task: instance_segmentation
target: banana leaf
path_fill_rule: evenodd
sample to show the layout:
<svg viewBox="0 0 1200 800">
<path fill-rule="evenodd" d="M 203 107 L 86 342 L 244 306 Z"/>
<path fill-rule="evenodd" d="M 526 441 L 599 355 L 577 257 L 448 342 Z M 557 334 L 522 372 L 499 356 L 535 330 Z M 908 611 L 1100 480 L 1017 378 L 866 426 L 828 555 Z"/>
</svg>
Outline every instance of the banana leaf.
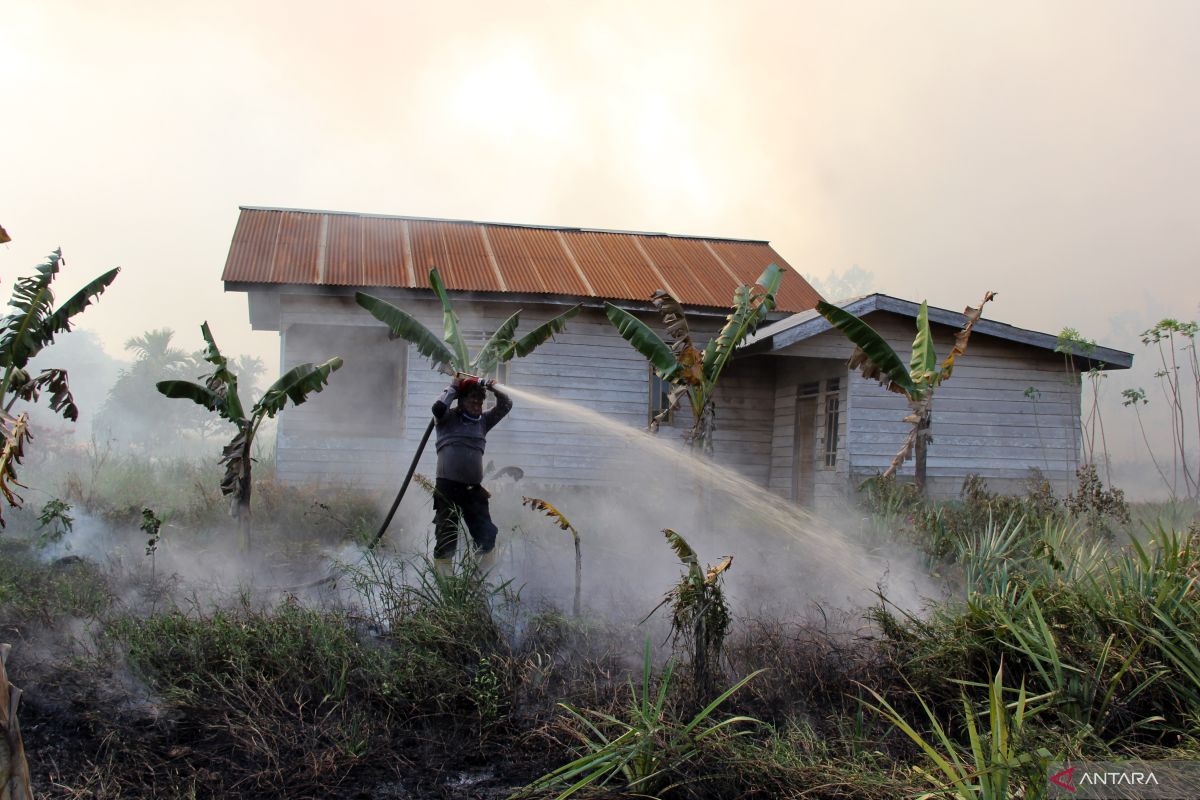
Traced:
<svg viewBox="0 0 1200 800">
<path fill-rule="evenodd" d="M 66 370 L 53 368 L 44 370 L 35 378 L 26 381 L 18 387 L 14 381 L 13 390 L 15 396 L 28 402 L 37 402 L 42 391 L 49 391 L 51 395 L 50 404 L 51 410 L 61 414 L 67 420 L 78 421 L 78 410 L 68 384 L 68 375 Z"/>
<path fill-rule="evenodd" d="M 659 289 L 651 297 L 651 302 L 661 316 L 663 323 L 672 339 L 672 351 L 678 356 L 684 351 L 694 347 L 685 313 L 680 303 L 674 297 L 664 290 Z"/>
<path fill-rule="evenodd" d="M 56 334 L 70 330 L 70 319 L 84 310 L 115 278 L 120 269 L 110 270 L 89 283 L 57 309 L 53 310 L 54 296 L 51 285 L 63 262 L 60 249 L 49 256 L 47 261 L 37 267 L 35 276 L 21 277 L 16 281 L 9 304 L 17 313 L 8 315 L 0 324 L 0 364 L 6 367 L 3 395 L 11 389 L 13 372 L 26 366 L 27 362 L 53 341 Z"/>
<path fill-rule="evenodd" d="M 445 287 L 436 268 L 430 270 L 429 280 L 431 286 L 441 302 L 443 309 L 444 339 L 456 355 L 458 364 L 466 365 L 470 364 L 469 352 L 462 336 L 458 318 L 451 304 Z"/>
<path fill-rule="evenodd" d="M 415 346 L 420 354 L 431 359 L 435 366 L 445 365 L 455 371 L 467 371 L 468 361 L 458 362 L 454 353 L 439 339 L 422 324 L 410 315 L 388 302 L 358 291 L 355 295 L 356 302 L 389 327 L 392 334 L 407 341 Z"/>
<path fill-rule="evenodd" d="M 19 508 L 23 500 L 14 487 L 24 487 L 17 478 L 16 468 L 24 457 L 24 446 L 33 439 L 28 427 L 28 415 L 23 412 L 15 417 L 0 411 L 0 432 L 2 432 L 3 446 L 0 450 L 0 492 L 10 507 Z M 5 521 L 0 514 L 0 528 L 5 527 Z"/>
<path fill-rule="evenodd" d="M 920 393 L 914 384 L 906 366 L 889 344 L 870 326 L 854 315 L 824 301 L 819 301 L 815 309 L 858 347 L 850 362 L 851 370 L 861 366 L 864 377 L 873 378 L 879 381 L 885 388 L 912 398 Z"/>
<path fill-rule="evenodd" d="M 214 366 L 214 371 L 207 377 L 207 387 L 222 398 L 227 418 L 236 421 L 244 419 L 245 415 L 237 386 L 238 378 L 228 367 L 228 359 L 221 354 L 206 320 L 201 327 L 202 337 L 207 344 L 202 357 Z"/>
<path fill-rule="evenodd" d="M 320 392 L 328 382 L 331 374 L 343 365 L 343 360 L 339 357 L 335 357 L 315 366 L 311 363 L 301 364 L 291 369 L 272 384 L 252 409 L 253 416 L 259 418 L 263 413 L 268 417 L 273 417 L 284 408 L 289 398 L 295 406 L 303 404 L 311 393 Z"/>
<path fill-rule="evenodd" d="M 702 385 L 704 380 L 703 365 L 704 353 L 696 348 L 691 337 L 690 330 L 684 311 L 680 303 L 666 291 L 659 289 L 651 296 L 651 302 L 660 314 L 665 328 L 672 339 L 671 350 L 681 365 L 683 372 L 682 381 L 694 386 Z"/>
<path fill-rule="evenodd" d="M 471 365 L 470 372 L 477 375 L 484 376 L 488 375 L 500 361 L 501 355 L 509 350 L 513 344 L 512 338 L 519 323 L 521 311 L 519 310 L 507 319 L 492 335 L 479 351 Z"/>
<path fill-rule="evenodd" d="M 62 261 L 60 250 L 55 250 L 44 264 L 37 266 L 35 275 L 18 278 L 15 283 L 9 305 L 19 313 L 7 315 L 0 327 L 0 350 L 7 366 L 21 369 L 40 348 L 36 331 L 51 314 L 54 298 L 50 285 L 60 269 Z"/>
<path fill-rule="evenodd" d="M 964 326 L 956 335 L 955 343 L 950 353 L 941 366 L 941 380 L 945 380 L 951 376 L 956 358 L 965 352 L 974 324 L 980 319 L 984 306 L 995 297 L 995 293 L 987 290 L 978 308 L 968 306 L 964 311 L 967 320 Z"/>
<path fill-rule="evenodd" d="M 226 413 L 223 398 L 217 393 L 205 386 L 184 380 L 168 380 L 155 383 L 157 390 L 168 398 L 179 399 L 189 399 L 211 411 L 217 411 L 222 417 L 229 419 Z"/>
<path fill-rule="evenodd" d="M 526 505 L 535 510 L 541 511 L 554 520 L 558 527 L 563 530 L 568 530 L 574 532 L 573 526 L 563 513 L 550 503 L 544 499 L 522 496 L 522 505 Z"/>
<path fill-rule="evenodd" d="M 251 472 L 251 462 L 247 456 L 248 444 L 251 433 L 248 425 L 239 425 L 238 431 L 229 443 L 222 449 L 222 456 L 218 463 L 225 465 L 226 469 L 219 488 L 224 496 L 234 495 L 237 502 L 230 508 L 234 516 L 239 516 L 242 510 L 241 506 L 249 502 L 249 480 Z"/>
<path fill-rule="evenodd" d="M 502 353 L 500 358 L 501 362 L 507 361 L 514 357 L 524 357 L 557 333 L 565 329 L 567 321 L 580 312 L 582 306 L 578 304 L 543 324 L 535 328 L 529 333 L 512 343 L 511 347 Z"/>
<path fill-rule="evenodd" d="M 775 306 L 775 298 L 783 277 L 783 270 L 777 264 L 770 264 L 756 282 L 757 292 L 747 286 L 739 286 L 734 292 L 733 309 L 727 317 L 726 324 L 705 349 L 702 369 L 704 377 L 710 384 L 715 383 L 736 349 Z"/>
<path fill-rule="evenodd" d="M 695 567 L 699 565 L 698 556 L 694 550 L 683 538 L 680 534 L 672 529 L 663 529 L 663 533 L 669 544 L 683 564 L 689 567 Z"/>
<path fill-rule="evenodd" d="M 938 382 L 937 359 L 928 318 L 928 303 L 923 301 L 918 311 L 916 321 L 917 333 L 914 339 L 910 362 L 909 374 L 914 383 L 919 386 L 933 386 Z"/>
<path fill-rule="evenodd" d="M 669 382 L 674 382 L 682 370 L 682 366 L 666 343 L 646 325 L 631 314 L 607 302 L 605 308 L 608 319 L 616 328 L 619 334 L 650 362 L 660 377 Z"/>
<path fill-rule="evenodd" d="M 91 281 L 65 302 L 49 316 L 39 322 L 35 322 L 30 331 L 30 338 L 35 344 L 36 349 L 22 355 L 26 361 L 53 341 L 56 334 L 70 331 L 70 319 L 80 313 L 114 281 L 120 269 L 114 268 Z M 25 362 L 20 362 L 18 366 L 23 366 Z"/>
<path fill-rule="evenodd" d="M 693 389 L 686 383 L 674 384 L 668 394 L 666 405 L 652 418 L 649 428 L 651 432 L 657 433 L 662 423 L 667 422 L 678 405 L 681 398 L 686 394 L 691 398 Z"/>
<path fill-rule="evenodd" d="M 718 564 L 709 567 L 704 576 L 704 583 L 707 585 L 713 585 L 719 576 L 730 568 L 732 564 L 733 556 L 724 556 Z"/>
<path fill-rule="evenodd" d="M 768 303 L 767 312 L 775 307 L 775 297 L 778 292 L 782 282 L 784 271 L 776 264 L 772 263 L 767 266 L 764 271 L 756 281 L 756 285 L 761 287 Z"/>
</svg>

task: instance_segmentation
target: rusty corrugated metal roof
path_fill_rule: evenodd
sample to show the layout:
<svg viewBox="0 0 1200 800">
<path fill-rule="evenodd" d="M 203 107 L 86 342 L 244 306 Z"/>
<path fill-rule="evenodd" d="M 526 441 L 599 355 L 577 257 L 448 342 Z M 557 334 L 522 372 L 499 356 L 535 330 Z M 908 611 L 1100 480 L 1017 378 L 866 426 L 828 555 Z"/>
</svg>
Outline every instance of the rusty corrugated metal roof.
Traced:
<svg viewBox="0 0 1200 800">
<path fill-rule="evenodd" d="M 285 209 L 242 207 L 222 278 L 229 284 L 288 284 L 369 287 L 427 288 L 428 271 L 436 265 L 449 290 L 564 295 L 644 302 L 657 288 L 665 288 L 685 305 L 727 308 L 737 285 L 753 283 L 769 263 L 778 263 L 787 273 L 780 289 L 778 311 L 795 312 L 813 308 L 820 296 L 766 242 L 673 235 Z"/>
</svg>

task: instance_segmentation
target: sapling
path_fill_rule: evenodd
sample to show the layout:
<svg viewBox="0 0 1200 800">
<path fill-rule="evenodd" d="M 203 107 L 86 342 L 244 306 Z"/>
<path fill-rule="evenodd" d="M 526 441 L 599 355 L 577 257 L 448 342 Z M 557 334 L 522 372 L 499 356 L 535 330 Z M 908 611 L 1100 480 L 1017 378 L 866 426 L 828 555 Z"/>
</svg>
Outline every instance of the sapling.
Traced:
<svg viewBox="0 0 1200 800">
<path fill-rule="evenodd" d="M 1195 322 L 1182 322 L 1170 318 L 1161 320 L 1153 327 L 1143 332 L 1141 341 L 1146 345 L 1155 345 L 1158 351 L 1162 368 L 1155 373 L 1170 409 L 1173 452 L 1173 483 L 1177 489 L 1178 479 L 1181 475 L 1188 498 L 1200 497 L 1200 476 L 1194 473 L 1188 460 L 1189 441 L 1184 403 L 1185 391 L 1181 381 L 1177 353 L 1181 351 L 1189 354 L 1185 362 L 1192 371 L 1196 429 L 1200 435 L 1200 364 L 1197 360 L 1195 338 L 1200 326 Z M 1180 339 L 1187 341 L 1181 346 L 1177 345 Z"/>
<path fill-rule="evenodd" d="M 1034 420 L 1040 447 L 1047 472 L 1051 471 L 1050 470 L 1049 460 L 1042 431 L 1040 424 L 1039 411 L 1039 400 L 1042 393 L 1036 387 L 1031 385 L 1025 389 L 1024 396 L 1033 401 L 1034 411 Z"/>
<path fill-rule="evenodd" d="M 569 531 L 572 537 L 575 551 L 575 583 L 573 605 L 573 616 L 579 617 L 581 609 L 581 547 L 579 533 L 562 512 L 545 500 L 522 496 L 522 504 L 543 512 L 554 520 L 560 529 Z"/>
<path fill-rule="evenodd" d="M 139 528 L 148 535 L 146 554 L 151 560 L 151 577 L 155 577 L 156 565 L 156 554 L 161 538 L 161 530 L 164 520 L 158 517 L 152 509 L 145 506 L 142 510 L 142 521 Z"/>
<path fill-rule="evenodd" d="M 1084 338 L 1078 330 L 1070 327 L 1063 327 L 1056 338 L 1055 351 L 1063 355 L 1065 372 L 1072 385 L 1082 388 L 1082 378 L 1075 362 L 1076 356 L 1089 357 L 1097 347 L 1095 341 Z M 1081 409 L 1077 407 L 1072 410 L 1076 420 L 1076 432 L 1086 463 L 1092 462 L 1094 457 L 1092 442 L 1085 437 L 1085 426 Z"/>
<path fill-rule="evenodd" d="M 1100 433 L 1101 446 L 1106 472 L 1106 480 L 1112 484 L 1111 466 L 1102 417 L 1100 410 L 1099 391 L 1101 380 L 1107 377 L 1107 373 L 1096 366 L 1092 366 L 1087 372 L 1088 380 L 1092 390 L 1092 404 L 1088 414 L 1089 436 L 1093 453 L 1097 426 Z"/>
<path fill-rule="evenodd" d="M 728 605 L 721 582 L 723 574 L 732 564 L 733 556 L 725 556 L 715 565 L 702 569 L 696 552 L 679 533 L 669 528 L 662 531 L 669 544 L 687 571 L 667 594 L 661 603 L 647 615 L 646 619 L 664 605 L 670 604 L 672 612 L 671 620 L 672 636 L 675 643 L 689 650 L 698 696 L 707 696 L 713 689 L 725 638 L 728 633 L 731 622 Z"/>
<path fill-rule="evenodd" d="M 1159 463 L 1150 444 L 1140 412 L 1139 405 L 1145 405 L 1149 403 L 1144 388 L 1127 389 L 1122 391 L 1123 401 L 1123 406 L 1133 408 L 1138 421 L 1138 426 L 1152 462 L 1164 484 L 1173 500 L 1176 495 L 1175 490 Z"/>
<path fill-rule="evenodd" d="M 38 516 L 39 530 L 43 530 L 38 539 L 38 545 L 41 547 L 61 541 L 64 536 L 73 530 L 74 518 L 68 513 L 72 508 L 71 504 L 58 498 L 52 498 L 43 507 Z"/>
</svg>

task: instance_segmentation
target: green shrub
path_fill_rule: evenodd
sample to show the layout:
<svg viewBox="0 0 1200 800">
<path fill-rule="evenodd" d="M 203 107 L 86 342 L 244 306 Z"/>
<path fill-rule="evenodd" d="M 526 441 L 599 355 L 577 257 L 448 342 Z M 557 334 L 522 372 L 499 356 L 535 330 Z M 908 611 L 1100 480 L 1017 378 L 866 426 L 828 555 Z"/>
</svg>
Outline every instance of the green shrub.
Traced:
<svg viewBox="0 0 1200 800">
<path fill-rule="evenodd" d="M 97 618 L 105 614 L 114 604 L 113 590 L 108 579 L 94 563 L 72 556 L 45 563 L 35 557 L 26 544 L 9 538 L 0 538 L 0 621 L 5 627 L 22 630 L 35 626 L 51 627 L 68 618 Z"/>
</svg>

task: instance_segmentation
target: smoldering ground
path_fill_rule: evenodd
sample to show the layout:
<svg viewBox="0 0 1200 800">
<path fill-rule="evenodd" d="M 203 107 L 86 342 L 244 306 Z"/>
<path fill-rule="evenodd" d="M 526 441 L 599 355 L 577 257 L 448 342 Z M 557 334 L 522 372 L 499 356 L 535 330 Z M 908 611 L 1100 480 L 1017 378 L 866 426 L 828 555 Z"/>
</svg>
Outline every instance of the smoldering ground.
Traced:
<svg viewBox="0 0 1200 800">
<path fill-rule="evenodd" d="M 419 482 L 411 486 L 377 553 L 367 554 L 363 543 L 375 533 L 394 491 L 282 484 L 263 468 L 256 482 L 253 534 L 244 549 L 217 490 L 221 469 L 110 455 L 98 470 L 85 452 L 49 485 L 75 501 L 73 530 L 40 550 L 50 574 L 62 563 L 80 580 L 101 582 L 113 601 L 81 616 L 77 611 L 31 618 L 24 630 L 56 628 L 62 634 L 39 643 L 36 670 L 27 659 L 16 673 L 30 695 L 30 751 L 42 753 L 42 779 L 124 796 L 152 796 L 165 779 L 235 797 L 287 790 L 290 797 L 326 796 L 330 786 L 348 780 L 371 796 L 479 796 L 480 772 L 452 772 L 481 759 L 500 766 L 487 773 L 498 797 L 569 758 L 568 741 L 555 726 L 555 702 L 564 699 L 588 708 L 608 708 L 625 698 L 626 677 L 638 671 L 644 640 L 651 639 L 659 665 L 670 649 L 668 612 L 640 622 L 678 581 L 683 569 L 660 529 L 680 531 L 706 565 L 732 554 L 733 566 L 725 575 L 735 616 L 729 654 L 735 671 L 767 652 L 780 681 L 759 680 L 746 699 L 764 718 L 785 686 L 790 707 L 812 700 L 795 675 L 831 670 L 832 657 L 865 671 L 871 661 L 844 658 L 878 582 L 903 575 L 915 603 L 928 588 L 914 571 L 872 553 L 848 526 L 782 509 L 782 502 L 715 468 L 687 469 L 694 457 L 670 446 L 672 431 L 653 441 L 613 439 L 614 461 L 596 472 L 596 484 L 584 487 L 491 479 L 493 517 L 501 530 L 499 562 L 491 585 L 509 582 L 483 614 L 448 615 L 444 602 L 380 612 L 372 600 L 397 590 L 393 577 L 420 591 L 432 532 L 431 498 Z M 571 536 L 546 515 L 521 504 L 524 496 L 538 496 L 556 505 L 581 535 L 583 619 L 570 620 L 575 558 Z M 137 518 L 147 500 L 166 521 L 152 557 Z M 789 639 L 768 616 L 802 632 L 807 617 L 832 624 Z M 488 448 L 497 466 L 531 464 L 505 458 L 504 447 Z M 15 530 L 36 531 L 31 508 Z M 149 779 L 135 779 L 134 762 L 150 765 Z M 518 397 L 518 414 L 533 411 L 531 400 Z M 842 684 L 866 676 L 843 668 Z"/>
</svg>

